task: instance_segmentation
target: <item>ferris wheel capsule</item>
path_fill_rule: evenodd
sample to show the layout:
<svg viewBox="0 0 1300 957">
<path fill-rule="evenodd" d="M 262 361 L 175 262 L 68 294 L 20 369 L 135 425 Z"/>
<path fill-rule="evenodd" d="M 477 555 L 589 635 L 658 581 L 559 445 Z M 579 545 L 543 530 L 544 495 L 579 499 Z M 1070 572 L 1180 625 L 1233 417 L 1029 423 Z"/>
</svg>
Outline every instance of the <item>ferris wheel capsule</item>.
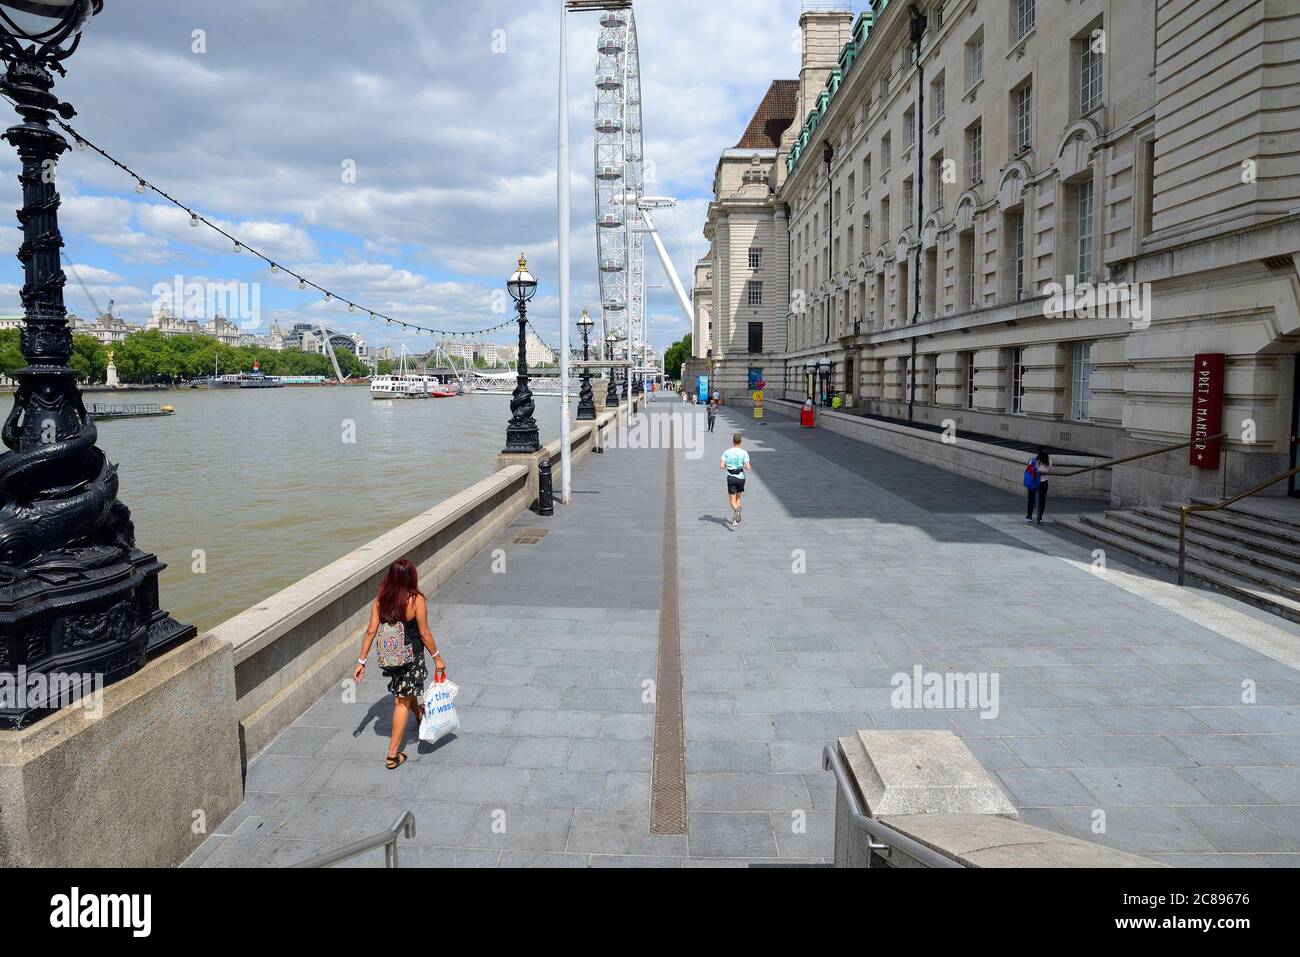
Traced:
<svg viewBox="0 0 1300 957">
<path fill-rule="evenodd" d="M 620 29 L 626 26 L 626 19 L 618 11 L 609 11 L 600 18 L 600 24 L 603 28 L 610 29 Z"/>
</svg>

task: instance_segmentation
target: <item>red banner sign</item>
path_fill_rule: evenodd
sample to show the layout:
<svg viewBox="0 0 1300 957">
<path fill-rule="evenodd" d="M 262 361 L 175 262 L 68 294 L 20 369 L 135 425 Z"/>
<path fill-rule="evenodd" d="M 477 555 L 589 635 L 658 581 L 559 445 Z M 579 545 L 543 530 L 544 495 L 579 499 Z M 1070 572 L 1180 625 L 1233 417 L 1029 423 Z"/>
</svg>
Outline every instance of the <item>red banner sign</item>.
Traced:
<svg viewBox="0 0 1300 957">
<path fill-rule="evenodd" d="M 1192 403 L 1192 417 L 1190 457 L 1190 464 L 1200 469 L 1213 470 L 1219 469 L 1221 439 L 1209 439 L 1222 431 L 1224 386 L 1225 354 L 1199 354 L 1194 357 Z"/>
</svg>

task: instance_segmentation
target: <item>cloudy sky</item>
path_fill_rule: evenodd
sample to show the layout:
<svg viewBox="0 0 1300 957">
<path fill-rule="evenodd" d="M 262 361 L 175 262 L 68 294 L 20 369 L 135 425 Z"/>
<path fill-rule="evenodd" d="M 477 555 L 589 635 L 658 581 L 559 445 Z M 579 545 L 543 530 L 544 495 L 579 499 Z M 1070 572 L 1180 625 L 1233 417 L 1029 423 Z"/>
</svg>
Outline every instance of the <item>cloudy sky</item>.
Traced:
<svg viewBox="0 0 1300 957">
<path fill-rule="evenodd" d="M 366 306 L 433 327 L 472 331 L 501 321 L 492 300 L 522 249 L 543 285 L 531 315 L 546 339 L 558 340 L 556 205 L 558 0 L 108 0 L 55 91 L 79 110 L 73 126 L 150 180 L 296 271 Z M 660 231 L 689 290 L 691 257 L 705 253 L 702 227 L 718 151 L 734 145 L 771 79 L 797 76 L 797 0 L 641 0 L 636 8 L 642 60 L 646 155 L 658 174 L 650 192 L 678 197 L 680 208 L 659 216 Z M 262 327 L 310 318 L 387 345 L 404 340 L 390 328 L 328 305 L 206 229 L 190 229 L 187 216 L 153 194 L 137 195 L 133 181 L 91 151 L 73 151 L 59 166 L 65 254 L 100 301 L 131 322 L 144 322 L 158 283 L 205 281 L 261 283 Z M 570 17 L 570 115 L 572 146 L 573 310 L 597 305 L 592 171 L 596 22 L 592 14 Z M 661 349 L 690 330 L 657 264 L 648 255 L 649 308 L 652 343 Z M 0 314 L 17 314 L 21 272 L 16 259 L 2 257 Z M 16 159 L 6 144 L 0 155 L 12 209 L 19 203 Z M 65 295 L 71 312 L 94 315 L 72 276 Z M 343 182 L 347 162 L 356 165 L 356 183 Z"/>
</svg>

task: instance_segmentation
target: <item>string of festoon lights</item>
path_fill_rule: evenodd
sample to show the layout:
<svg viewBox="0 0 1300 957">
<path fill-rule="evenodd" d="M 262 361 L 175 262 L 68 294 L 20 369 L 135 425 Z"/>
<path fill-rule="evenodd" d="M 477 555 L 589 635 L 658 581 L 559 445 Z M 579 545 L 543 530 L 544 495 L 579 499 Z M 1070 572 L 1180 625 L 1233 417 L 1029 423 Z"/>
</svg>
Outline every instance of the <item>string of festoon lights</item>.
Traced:
<svg viewBox="0 0 1300 957">
<path fill-rule="evenodd" d="M 92 150 L 134 179 L 136 192 L 143 195 L 152 192 L 189 215 L 191 227 L 205 227 L 230 241 L 235 254 L 248 254 L 263 261 L 270 267 L 272 274 L 283 274 L 297 281 L 299 290 L 312 289 L 323 296 L 325 302 L 346 306 L 349 313 L 369 316 L 370 320 L 398 326 L 409 331 L 444 337 L 465 339 L 476 338 L 517 325 L 517 320 L 513 318 L 476 330 L 456 330 L 436 328 L 394 317 L 382 311 L 368 307 L 319 284 L 305 275 L 278 262 L 156 185 L 56 116 L 52 120 L 72 138 L 77 150 Z M 530 321 L 529 327 L 546 348 L 550 349 Z"/>
</svg>

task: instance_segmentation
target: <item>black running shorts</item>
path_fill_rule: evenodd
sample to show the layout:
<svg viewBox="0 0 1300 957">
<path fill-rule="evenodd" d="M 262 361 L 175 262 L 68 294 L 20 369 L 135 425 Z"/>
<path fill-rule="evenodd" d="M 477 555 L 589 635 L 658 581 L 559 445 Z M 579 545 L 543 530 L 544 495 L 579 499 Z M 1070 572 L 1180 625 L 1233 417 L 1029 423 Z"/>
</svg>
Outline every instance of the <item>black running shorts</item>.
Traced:
<svg viewBox="0 0 1300 957">
<path fill-rule="evenodd" d="M 728 474 L 727 478 L 728 490 L 729 494 L 740 494 L 744 492 L 745 488 L 745 476 L 738 477 Z"/>
</svg>

